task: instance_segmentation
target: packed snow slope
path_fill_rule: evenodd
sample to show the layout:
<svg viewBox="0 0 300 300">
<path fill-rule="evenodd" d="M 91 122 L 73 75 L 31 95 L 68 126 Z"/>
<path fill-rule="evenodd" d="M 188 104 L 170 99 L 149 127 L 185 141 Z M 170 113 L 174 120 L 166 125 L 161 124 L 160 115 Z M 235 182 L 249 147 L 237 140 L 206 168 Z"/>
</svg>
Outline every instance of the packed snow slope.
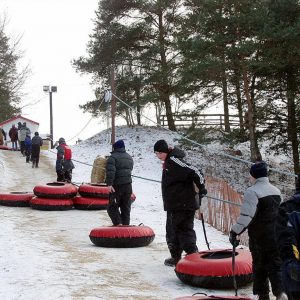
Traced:
<svg viewBox="0 0 300 300">
<path fill-rule="evenodd" d="M 0 243 L 1 270 L 0 299 L 10 300 L 99 299 L 109 299 L 160 300 L 173 299 L 180 296 L 189 296 L 197 292 L 212 294 L 234 295 L 234 290 L 207 290 L 186 285 L 177 278 L 173 268 L 164 266 L 163 262 L 169 255 L 165 240 L 165 213 L 162 205 L 160 185 L 161 171 L 161 163 L 153 154 L 153 144 L 159 139 L 166 139 L 172 146 L 177 144 L 178 135 L 160 129 L 138 127 L 132 128 L 122 127 L 116 129 L 116 139 L 123 139 L 128 152 L 134 158 L 133 189 L 137 200 L 132 204 L 131 225 L 137 225 L 141 223 L 152 228 L 156 235 L 154 240 L 148 247 L 134 248 L 103 248 L 94 246 L 89 239 L 89 233 L 95 227 L 112 225 L 106 211 L 71 210 L 67 211 L 41 211 L 28 208 L 20 208 L 0 206 L 1 220 Z M 35 185 L 56 181 L 56 175 L 54 170 L 56 150 L 42 151 L 40 168 L 32 169 L 30 164 L 26 164 L 20 152 L 0 151 L 0 192 L 25 191 L 32 191 Z M 93 161 L 99 155 L 103 157 L 109 155 L 111 150 L 109 131 L 104 131 L 72 147 L 75 167 L 73 174 L 73 181 L 78 184 L 90 181 Z M 207 234 L 211 249 L 231 248 L 227 236 L 206 224 Z M 195 228 L 198 239 L 197 243 L 200 250 L 207 250 L 200 220 L 195 220 Z M 239 295 L 251 296 L 251 285 L 238 290 Z"/>
</svg>

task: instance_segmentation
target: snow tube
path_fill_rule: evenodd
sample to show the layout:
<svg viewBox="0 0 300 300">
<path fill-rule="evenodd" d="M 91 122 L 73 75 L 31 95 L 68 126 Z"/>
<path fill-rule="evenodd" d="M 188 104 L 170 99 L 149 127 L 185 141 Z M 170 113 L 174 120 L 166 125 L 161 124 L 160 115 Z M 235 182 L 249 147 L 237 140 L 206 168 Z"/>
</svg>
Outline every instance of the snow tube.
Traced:
<svg viewBox="0 0 300 300">
<path fill-rule="evenodd" d="M 59 182 L 52 182 L 44 185 L 41 185 L 35 186 L 33 191 L 36 196 L 42 198 L 63 199 L 69 199 L 75 197 L 77 193 L 77 187 L 69 183 Z"/>
<path fill-rule="evenodd" d="M 217 295 L 213 295 L 209 296 L 203 293 L 198 293 L 191 296 L 189 296 L 176 298 L 173 300 L 207 300 L 211 299 L 218 300 L 235 300 L 233 299 L 240 300 L 252 300 L 252 298 L 241 296 L 233 296 Z"/>
<path fill-rule="evenodd" d="M 49 211 L 58 211 L 69 210 L 73 208 L 73 201 L 70 199 L 61 199 L 53 198 L 55 199 L 33 197 L 30 201 L 30 205 L 33 209 Z"/>
<path fill-rule="evenodd" d="M 218 289 L 234 288 L 233 283 L 232 258 L 232 249 L 220 249 L 218 250 L 209 250 L 187 255 L 177 263 L 175 270 L 177 277 L 183 282 L 189 285 L 199 287 Z M 245 285 L 253 281 L 252 262 L 252 257 L 250 251 L 243 249 L 236 249 L 235 256 L 235 274 L 236 282 L 238 287 Z"/>
<path fill-rule="evenodd" d="M 26 207 L 30 206 L 29 201 L 33 198 L 34 194 L 31 192 L 12 192 L 8 193 L 1 193 L 0 196 L 0 205 L 6 206 L 17 207 Z"/>
<path fill-rule="evenodd" d="M 109 201 L 108 199 L 95 198 L 87 197 L 76 196 L 76 197 L 72 199 L 74 204 L 74 206 L 76 209 L 87 210 L 102 210 L 107 209 L 107 208 Z"/>
<path fill-rule="evenodd" d="M 126 248 L 137 247 L 141 247 L 149 245 L 154 239 L 155 235 L 153 231 L 150 227 L 144 226 L 120 225 L 122 226 L 114 226 L 102 227 L 96 228 L 91 231 L 89 236 L 92 243 L 98 246 L 105 247 Z"/>
<path fill-rule="evenodd" d="M 107 199 L 109 198 L 109 194 L 110 192 L 107 185 L 105 184 L 100 184 L 84 183 L 86 184 L 81 184 L 78 189 L 79 194 L 84 197 L 88 197 L 97 198 Z"/>
<path fill-rule="evenodd" d="M 8 150 L 12 151 L 12 148 L 5 145 L 0 145 L 0 150 Z"/>
<path fill-rule="evenodd" d="M 130 198 L 133 203 L 136 199 L 136 196 L 133 192 L 131 195 L 131 198 Z"/>
</svg>

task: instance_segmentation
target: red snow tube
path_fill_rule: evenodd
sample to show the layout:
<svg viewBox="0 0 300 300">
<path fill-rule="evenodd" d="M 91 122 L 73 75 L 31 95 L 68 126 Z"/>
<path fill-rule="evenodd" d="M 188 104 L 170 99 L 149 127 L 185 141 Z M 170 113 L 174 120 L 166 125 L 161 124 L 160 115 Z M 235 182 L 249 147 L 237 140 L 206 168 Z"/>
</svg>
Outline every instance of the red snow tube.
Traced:
<svg viewBox="0 0 300 300">
<path fill-rule="evenodd" d="M 76 197 L 71 200 L 73 200 L 74 206 L 76 209 L 87 210 L 102 210 L 107 209 L 107 208 L 109 201 L 108 199 L 94 198 L 90 198 L 86 197 L 76 196 Z"/>
<path fill-rule="evenodd" d="M 33 197 L 30 201 L 30 206 L 34 209 L 48 211 L 56 211 L 69 210 L 73 208 L 73 201 L 70 199 L 61 199 L 53 198 L 55 199 Z"/>
<path fill-rule="evenodd" d="M 69 183 L 59 182 L 53 182 L 42 185 L 35 186 L 33 191 L 35 195 L 41 198 L 68 199 L 75 197 L 77 193 L 77 187 Z"/>
<path fill-rule="evenodd" d="M 227 288 L 234 288 L 233 283 L 232 258 L 232 249 L 222 249 L 220 250 L 209 250 L 187 255 L 177 263 L 175 270 L 177 277 L 183 282 L 189 285 L 200 287 L 217 289 L 218 288 L 222 289 Z M 235 256 L 235 275 L 237 286 L 242 286 L 252 282 L 253 278 L 252 267 L 252 257 L 250 251 L 243 249 L 236 249 Z"/>
<path fill-rule="evenodd" d="M 149 227 L 141 225 L 140 226 L 124 225 L 122 226 L 114 226 L 102 227 L 96 228 L 91 231 L 89 236 L 92 243 L 98 246 L 105 247 L 126 248 L 137 247 L 141 247 L 149 245 L 154 239 L 155 235 L 152 229 Z"/>
<path fill-rule="evenodd" d="M 8 193 L 4 193 L 0 194 L 0 205 L 6 206 L 17 207 L 26 207 L 30 206 L 29 201 L 33 198 L 34 194 L 31 192 L 12 192 Z"/>
<path fill-rule="evenodd" d="M 194 294 L 193 296 L 189 296 L 176 298 L 173 300 L 207 300 L 211 299 L 218 300 L 235 300 L 233 299 L 240 300 L 252 300 L 252 298 L 245 297 L 241 296 L 231 296 L 217 295 L 213 295 L 209 296 L 203 293 L 199 293 L 199 295 Z"/>
<path fill-rule="evenodd" d="M 78 189 L 79 194 L 84 197 L 88 197 L 99 198 L 107 199 L 109 198 L 109 194 L 110 192 L 107 185 L 105 184 L 95 184 L 88 183 L 84 184 L 81 184 Z"/>
<path fill-rule="evenodd" d="M 12 148 L 5 145 L 0 145 L 0 150 L 8 150 L 12 151 Z"/>
</svg>

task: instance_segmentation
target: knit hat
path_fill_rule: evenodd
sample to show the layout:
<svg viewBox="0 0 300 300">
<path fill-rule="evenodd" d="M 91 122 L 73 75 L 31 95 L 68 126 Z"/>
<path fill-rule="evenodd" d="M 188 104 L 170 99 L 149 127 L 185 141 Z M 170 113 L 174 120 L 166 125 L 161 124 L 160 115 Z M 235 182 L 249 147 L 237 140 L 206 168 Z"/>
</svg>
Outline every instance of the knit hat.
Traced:
<svg viewBox="0 0 300 300">
<path fill-rule="evenodd" d="M 35 132 L 35 136 L 38 136 L 40 134 L 37 132 Z"/>
<path fill-rule="evenodd" d="M 251 176 L 255 178 L 256 179 L 262 177 L 267 177 L 268 175 L 268 168 L 267 164 L 263 161 L 259 161 L 257 162 L 251 166 L 250 171 Z"/>
<path fill-rule="evenodd" d="M 123 140 L 120 140 L 116 141 L 113 145 L 113 149 L 124 148 L 125 148 L 125 144 Z"/>
<path fill-rule="evenodd" d="M 158 140 L 154 145 L 154 152 L 170 153 L 169 152 L 169 148 L 167 142 L 164 140 Z"/>
<path fill-rule="evenodd" d="M 59 144 L 65 143 L 65 139 L 61 137 L 59 140 Z"/>
</svg>

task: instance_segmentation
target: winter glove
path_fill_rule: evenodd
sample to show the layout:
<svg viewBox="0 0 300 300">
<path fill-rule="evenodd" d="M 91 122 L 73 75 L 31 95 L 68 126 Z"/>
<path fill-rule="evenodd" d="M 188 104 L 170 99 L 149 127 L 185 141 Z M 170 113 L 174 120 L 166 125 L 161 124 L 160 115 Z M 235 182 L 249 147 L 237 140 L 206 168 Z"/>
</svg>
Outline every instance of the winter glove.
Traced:
<svg viewBox="0 0 300 300">
<path fill-rule="evenodd" d="M 239 244 L 239 240 L 237 239 L 237 235 L 234 231 L 230 231 L 229 238 L 229 240 L 233 247 L 237 247 Z"/>
</svg>

